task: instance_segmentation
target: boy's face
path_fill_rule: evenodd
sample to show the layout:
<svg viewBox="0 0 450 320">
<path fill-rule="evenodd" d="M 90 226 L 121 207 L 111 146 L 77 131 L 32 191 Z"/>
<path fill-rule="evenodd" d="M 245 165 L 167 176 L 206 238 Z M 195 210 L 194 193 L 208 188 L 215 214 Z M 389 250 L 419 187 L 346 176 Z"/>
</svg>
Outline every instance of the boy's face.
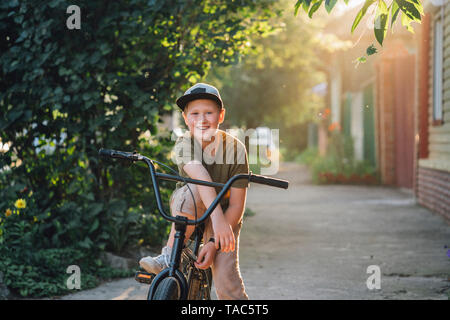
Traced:
<svg viewBox="0 0 450 320">
<path fill-rule="evenodd" d="M 196 139 L 202 142 L 211 142 L 211 137 L 215 135 L 219 126 L 224 120 L 225 112 L 224 108 L 220 109 L 215 101 L 207 99 L 197 99 L 188 103 L 182 114 L 185 122 L 190 131 Z"/>
</svg>

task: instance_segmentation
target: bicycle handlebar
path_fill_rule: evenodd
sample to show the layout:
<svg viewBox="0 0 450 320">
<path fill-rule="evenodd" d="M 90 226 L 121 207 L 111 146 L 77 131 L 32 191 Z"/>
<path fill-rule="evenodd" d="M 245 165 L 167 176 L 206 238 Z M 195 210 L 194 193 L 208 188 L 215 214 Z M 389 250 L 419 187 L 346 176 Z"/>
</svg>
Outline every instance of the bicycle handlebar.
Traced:
<svg viewBox="0 0 450 320">
<path fill-rule="evenodd" d="M 288 188 L 289 182 L 285 180 L 270 178 L 265 176 L 252 174 L 253 173 L 233 175 L 225 184 L 214 182 L 199 180 L 161 173 L 157 173 L 152 160 L 135 152 L 134 153 L 105 149 L 101 148 L 99 151 L 99 156 L 104 156 L 132 161 L 142 161 L 146 163 L 150 170 L 152 181 L 154 187 L 158 210 L 159 210 L 161 215 L 167 220 L 178 223 L 184 223 L 188 225 L 192 225 L 199 224 L 206 220 L 219 203 L 228 190 L 235 181 L 242 179 L 248 179 L 248 181 L 286 189 Z M 209 207 L 200 219 L 194 220 L 187 219 L 181 220 L 166 213 L 163 207 L 157 178 L 167 180 L 177 181 L 203 185 L 214 187 L 221 187 L 222 189 Z"/>
<path fill-rule="evenodd" d="M 288 188 L 289 182 L 285 180 L 270 178 L 262 175 L 250 174 L 249 177 L 249 181 L 257 183 L 271 186 L 286 189 Z"/>
<path fill-rule="evenodd" d="M 102 156 L 108 156 L 112 158 L 116 158 L 134 161 L 137 161 L 141 159 L 137 159 L 139 155 L 134 153 L 120 151 L 105 149 L 101 148 L 99 151 L 99 155 Z"/>
</svg>

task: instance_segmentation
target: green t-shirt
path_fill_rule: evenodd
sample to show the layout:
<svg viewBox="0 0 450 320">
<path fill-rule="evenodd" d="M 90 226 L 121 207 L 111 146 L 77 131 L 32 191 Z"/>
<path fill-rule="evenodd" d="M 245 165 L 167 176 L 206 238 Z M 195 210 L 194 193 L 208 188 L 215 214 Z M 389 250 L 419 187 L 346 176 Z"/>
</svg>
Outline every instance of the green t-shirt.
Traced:
<svg viewBox="0 0 450 320">
<path fill-rule="evenodd" d="M 190 178 L 183 169 L 184 165 L 193 160 L 201 162 L 208 172 L 213 182 L 225 183 L 233 176 L 237 174 L 249 174 L 248 160 L 245 145 L 235 137 L 219 129 L 216 136 L 219 140 L 218 148 L 213 156 L 211 151 L 214 147 L 215 143 L 210 143 L 203 151 L 199 142 L 191 136 L 190 132 L 186 130 L 185 134 L 177 139 L 174 149 L 175 161 L 178 166 L 180 176 Z M 231 187 L 242 188 L 248 187 L 248 180 L 244 179 L 239 179 L 233 183 Z M 224 212 L 229 205 L 229 193 L 223 197 L 220 203 Z M 184 185 L 183 181 L 177 184 L 177 189 Z M 216 192 L 219 193 L 222 188 L 216 187 Z"/>
</svg>

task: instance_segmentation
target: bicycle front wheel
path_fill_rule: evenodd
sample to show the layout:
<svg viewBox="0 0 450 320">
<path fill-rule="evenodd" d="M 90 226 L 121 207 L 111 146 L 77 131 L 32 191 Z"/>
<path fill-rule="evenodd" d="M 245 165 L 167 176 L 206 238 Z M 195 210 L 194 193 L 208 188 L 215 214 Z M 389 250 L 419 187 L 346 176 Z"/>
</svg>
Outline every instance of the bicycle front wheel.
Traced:
<svg viewBox="0 0 450 320">
<path fill-rule="evenodd" d="M 155 291 L 155 293 L 152 300 L 179 300 L 181 295 L 181 291 L 179 287 L 178 281 L 173 277 L 166 277 L 159 283 Z"/>
</svg>

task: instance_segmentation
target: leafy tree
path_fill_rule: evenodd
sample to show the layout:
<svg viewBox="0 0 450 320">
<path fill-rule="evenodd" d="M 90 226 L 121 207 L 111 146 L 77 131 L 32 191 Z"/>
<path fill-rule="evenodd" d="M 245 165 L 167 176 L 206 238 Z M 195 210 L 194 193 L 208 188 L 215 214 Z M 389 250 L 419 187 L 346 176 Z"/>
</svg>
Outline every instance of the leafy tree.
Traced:
<svg viewBox="0 0 450 320">
<path fill-rule="evenodd" d="M 412 22 L 421 23 L 421 16 L 425 14 L 420 0 L 392 0 L 388 7 L 384 0 L 366 0 L 357 14 L 351 28 L 351 34 L 356 29 L 360 22 L 367 12 L 370 7 L 374 7 L 375 11 L 375 15 L 373 16 L 374 28 L 374 35 L 378 43 L 382 45 L 388 29 L 392 27 L 397 18 L 401 17 L 401 24 L 414 34 L 414 30 L 411 25 Z M 294 10 L 294 14 L 296 17 L 301 8 L 308 14 L 309 18 L 312 18 L 313 14 L 318 10 L 323 2 L 327 12 L 330 13 L 335 6 L 338 0 L 299 0 L 295 3 Z M 366 50 L 369 56 L 377 51 L 370 47 Z M 343 0 L 345 4 L 348 4 L 349 0 Z"/>
<path fill-rule="evenodd" d="M 311 93 L 311 88 L 325 80 L 323 71 L 325 66 L 321 56 L 324 51 L 330 49 L 329 42 L 318 36 L 321 26 L 321 22 L 312 22 L 302 18 L 297 19 L 290 14 L 285 14 L 289 9 L 288 1 L 280 1 L 278 5 L 284 14 L 277 17 L 272 18 L 271 23 L 275 28 L 273 32 L 263 37 L 257 36 L 253 37 L 248 45 L 252 48 L 251 53 L 242 58 L 239 64 L 221 68 L 214 68 L 208 79 L 220 86 L 227 112 L 226 117 L 227 125 L 253 129 L 259 126 L 266 126 L 280 129 L 280 137 L 283 146 L 290 150 L 291 155 L 306 146 L 306 123 L 315 120 L 318 109 L 323 107 L 323 102 L 319 96 Z"/>
<path fill-rule="evenodd" d="M 4 0 L 0 5 L 0 140 L 10 147 L 1 153 L 0 178 L 1 249 L 10 252 L 20 250 L 20 232 L 27 233 L 34 250 L 72 246 L 81 250 L 121 250 L 144 236 L 146 243 L 158 244 L 169 225 L 156 217 L 154 199 L 146 168 L 141 165 L 128 169 L 98 159 L 99 147 L 139 152 L 167 162 L 172 143 L 171 139 L 157 136 L 157 128 L 163 114 L 171 112 L 175 99 L 185 88 L 205 75 L 211 64 L 225 65 L 233 63 L 244 49 L 250 35 L 256 32 L 264 33 L 268 28 L 265 20 L 272 15 L 272 1 L 266 0 L 256 3 L 250 0 L 228 1 L 178 1 L 174 0 L 76 1 L 81 11 L 81 28 L 71 30 L 66 27 L 68 1 L 60 0 L 45 1 L 36 6 L 35 1 Z M 13 221 L 3 215 L 20 196 L 30 204 L 26 213 Z M 167 201 L 170 191 L 164 183 L 163 195 Z"/>
</svg>

